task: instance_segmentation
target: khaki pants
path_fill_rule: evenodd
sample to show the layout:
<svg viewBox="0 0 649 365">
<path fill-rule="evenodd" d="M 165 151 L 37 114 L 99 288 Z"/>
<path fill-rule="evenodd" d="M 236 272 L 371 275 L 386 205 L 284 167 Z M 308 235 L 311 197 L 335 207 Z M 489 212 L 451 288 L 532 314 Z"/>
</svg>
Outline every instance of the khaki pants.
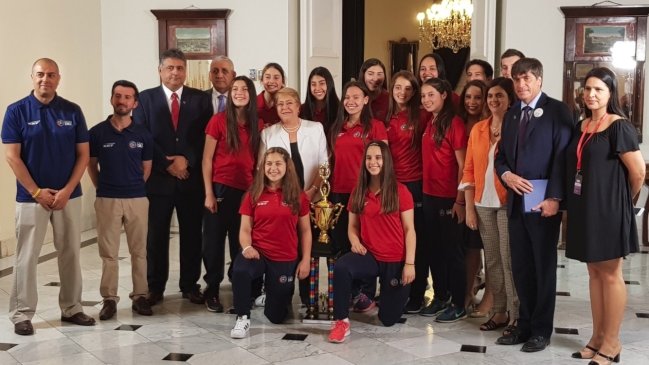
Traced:
<svg viewBox="0 0 649 365">
<path fill-rule="evenodd" d="M 131 259 L 131 273 L 133 284 L 133 290 L 128 296 L 133 299 L 144 296 L 148 293 L 146 252 L 148 217 L 148 201 L 147 197 L 126 199 L 116 198 L 107 198 L 97 197 L 94 205 L 96 210 L 98 243 L 99 253 L 102 260 L 102 274 L 100 286 L 100 294 L 105 299 L 119 301 L 119 296 L 117 296 L 119 271 L 118 254 L 120 243 L 121 226 L 123 222 Z"/>
<path fill-rule="evenodd" d="M 47 229 L 48 221 L 52 224 L 54 236 L 54 245 L 57 255 L 60 283 L 59 304 L 63 316 L 68 317 L 82 311 L 81 301 L 82 285 L 82 280 L 79 257 L 80 241 L 81 198 L 76 198 L 68 201 L 64 209 L 52 211 L 45 210 L 39 203 L 16 203 L 16 231 L 17 243 L 15 259 L 13 288 L 10 295 L 9 318 L 14 324 L 26 320 L 31 320 L 35 312 L 38 300 L 37 285 L 37 266 L 40 253 Z"/>
</svg>

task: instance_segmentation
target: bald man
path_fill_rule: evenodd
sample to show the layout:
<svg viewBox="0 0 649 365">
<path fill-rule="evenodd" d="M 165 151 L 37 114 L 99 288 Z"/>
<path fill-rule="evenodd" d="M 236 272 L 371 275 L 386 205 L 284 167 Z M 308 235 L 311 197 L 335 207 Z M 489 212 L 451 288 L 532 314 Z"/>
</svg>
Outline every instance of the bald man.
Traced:
<svg viewBox="0 0 649 365">
<path fill-rule="evenodd" d="M 37 290 L 37 264 L 49 221 L 52 225 L 60 278 L 59 304 L 61 311 L 61 321 L 87 326 L 95 325 L 95 319 L 83 313 L 81 302 L 82 281 L 79 257 L 80 244 L 81 192 L 80 180 L 89 161 L 89 136 L 84 116 L 79 106 L 57 95 L 56 91 L 61 77 L 57 63 L 47 57 L 35 61 L 32 67 L 33 92 L 28 96 L 10 105 L 7 109 L 1 131 L 7 161 L 17 179 L 16 233 L 17 237 L 13 286 L 10 297 L 9 318 L 14 324 L 15 333 L 21 335 L 32 335 L 34 331 L 31 321 L 35 313 L 38 299 Z"/>
</svg>

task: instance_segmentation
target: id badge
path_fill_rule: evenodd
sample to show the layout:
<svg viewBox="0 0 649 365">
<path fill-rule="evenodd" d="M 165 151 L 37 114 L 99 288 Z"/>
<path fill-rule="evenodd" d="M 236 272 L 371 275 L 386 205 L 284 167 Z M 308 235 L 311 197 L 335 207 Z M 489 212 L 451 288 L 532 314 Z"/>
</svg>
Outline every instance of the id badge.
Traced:
<svg viewBox="0 0 649 365">
<path fill-rule="evenodd" d="M 577 172 L 575 176 L 575 180 L 573 192 L 576 195 L 581 195 L 582 181 L 582 176 L 580 172 Z"/>
</svg>

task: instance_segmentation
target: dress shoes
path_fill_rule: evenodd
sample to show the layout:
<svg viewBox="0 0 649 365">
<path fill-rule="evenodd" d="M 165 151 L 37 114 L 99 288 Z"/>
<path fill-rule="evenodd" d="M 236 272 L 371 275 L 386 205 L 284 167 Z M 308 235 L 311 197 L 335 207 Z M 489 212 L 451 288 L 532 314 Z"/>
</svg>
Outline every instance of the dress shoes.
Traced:
<svg viewBox="0 0 649 365">
<path fill-rule="evenodd" d="M 140 296 L 134 300 L 133 301 L 132 306 L 132 310 L 137 313 L 141 315 L 147 316 L 151 316 L 153 313 L 150 305 L 148 301 L 145 297 Z"/>
<path fill-rule="evenodd" d="M 160 302 L 163 301 L 164 297 L 162 292 L 149 292 L 147 297 L 146 299 L 149 305 L 151 306 L 155 305 Z"/>
<path fill-rule="evenodd" d="M 223 306 L 220 301 L 218 296 L 212 295 L 208 295 L 206 296 L 205 297 L 205 303 L 208 311 L 218 313 L 223 313 L 224 309 Z"/>
<path fill-rule="evenodd" d="M 102 309 L 101 310 L 99 314 L 99 319 L 102 320 L 107 320 L 112 318 L 116 313 L 116 301 L 114 300 L 104 300 Z"/>
<path fill-rule="evenodd" d="M 504 335 L 500 337 L 496 340 L 496 344 L 503 345 L 514 345 L 527 342 L 530 336 L 522 333 L 520 331 L 516 330 L 506 335 Z"/>
<path fill-rule="evenodd" d="M 34 330 L 32 324 L 30 320 L 25 320 L 14 324 L 14 332 L 19 335 L 25 336 L 34 334 Z"/>
<path fill-rule="evenodd" d="M 184 292 L 182 293 L 182 297 L 188 299 L 191 303 L 198 304 L 204 304 L 205 302 L 204 298 L 200 290 L 193 290 L 195 291 Z"/>
<path fill-rule="evenodd" d="M 536 335 L 532 337 L 522 346 L 521 351 L 524 352 L 536 352 L 544 350 L 550 343 L 550 339 L 543 336 Z"/>
<path fill-rule="evenodd" d="M 79 312 L 69 317 L 61 316 L 61 321 L 63 322 L 67 322 L 83 326 L 91 326 L 95 325 L 95 319 L 90 316 L 89 316 L 82 312 Z"/>
</svg>

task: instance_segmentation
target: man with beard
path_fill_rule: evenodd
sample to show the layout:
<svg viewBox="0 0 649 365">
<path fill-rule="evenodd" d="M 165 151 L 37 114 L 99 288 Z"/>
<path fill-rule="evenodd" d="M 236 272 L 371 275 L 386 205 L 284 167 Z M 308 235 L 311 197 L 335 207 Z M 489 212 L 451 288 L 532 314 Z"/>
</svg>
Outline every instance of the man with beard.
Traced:
<svg viewBox="0 0 649 365">
<path fill-rule="evenodd" d="M 9 317 L 14 325 L 14 332 L 19 335 L 32 335 L 34 331 L 31 321 L 35 313 L 38 299 L 37 286 L 37 266 L 41 248 L 47 231 L 48 221 L 52 224 L 60 281 L 59 306 L 61 310 L 61 321 L 87 326 L 95 325 L 95 320 L 84 313 L 81 303 L 82 279 L 79 257 L 81 220 L 81 187 L 79 183 L 88 162 L 88 133 L 85 119 L 79 106 L 59 96 L 56 91 L 61 78 L 57 62 L 48 58 L 41 58 L 34 62 L 32 70 L 33 93 L 7 107 L 2 128 L 2 141 L 5 145 L 6 159 L 17 180 L 15 231 L 17 237 L 13 285 L 10 295 Z"/>
<path fill-rule="evenodd" d="M 118 256 L 120 240 L 120 230 L 123 222 L 131 258 L 133 289 L 129 296 L 132 300 L 132 310 L 141 315 L 152 315 L 151 307 L 146 298 L 148 291 L 147 277 L 146 244 L 148 224 L 148 200 L 146 196 L 145 183 L 151 172 L 153 152 L 153 140 L 147 129 L 142 125 L 134 124 L 130 115 L 132 110 L 137 106 L 138 92 L 136 85 L 129 81 L 121 80 L 113 84 L 110 102 L 114 110 L 114 114 L 90 129 L 90 161 L 88 167 L 88 173 L 96 189 L 96 199 L 95 204 L 99 253 L 102 260 L 102 274 L 100 288 L 100 293 L 103 298 L 103 307 L 100 313 L 100 321 L 112 318 L 116 312 L 116 305 L 119 300 L 118 292 Z"/>
</svg>

